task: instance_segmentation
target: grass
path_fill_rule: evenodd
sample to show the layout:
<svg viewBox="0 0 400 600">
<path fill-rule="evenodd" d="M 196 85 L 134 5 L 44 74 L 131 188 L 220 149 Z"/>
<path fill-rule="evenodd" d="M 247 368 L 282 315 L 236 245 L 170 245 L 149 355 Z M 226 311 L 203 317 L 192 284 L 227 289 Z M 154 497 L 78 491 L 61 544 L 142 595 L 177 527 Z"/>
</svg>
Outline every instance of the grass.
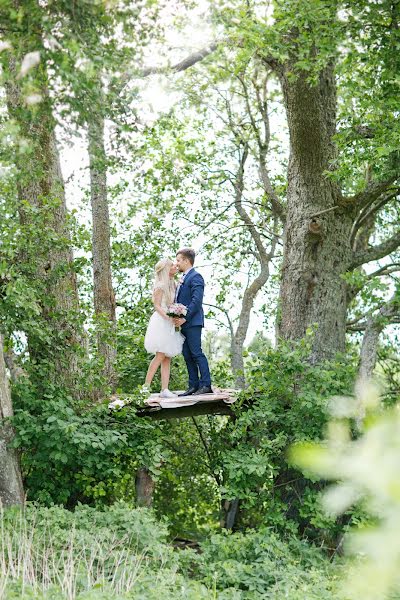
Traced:
<svg viewBox="0 0 400 600">
<path fill-rule="evenodd" d="M 55 510 L 28 508 L 26 512 L 14 510 L 0 513 L 0 599 L 21 598 L 34 598 L 74 600 L 78 598 L 152 598 L 156 590 L 165 593 L 167 598 L 210 598 L 205 587 L 195 582 L 186 581 L 178 571 L 178 564 L 173 549 L 161 542 L 159 530 L 153 532 L 153 544 L 143 545 L 143 538 L 148 539 L 156 525 L 151 518 L 143 518 L 144 511 L 138 511 L 143 529 L 143 537 L 136 531 L 128 531 L 121 535 L 120 518 L 108 528 L 94 526 L 90 532 L 89 522 L 79 514 L 74 518 L 74 513 L 69 513 L 66 523 L 57 523 L 57 517 L 63 510 L 55 506 Z M 132 510 L 126 508 L 127 516 L 132 517 Z M 88 516 L 83 509 L 83 516 Z"/>
</svg>

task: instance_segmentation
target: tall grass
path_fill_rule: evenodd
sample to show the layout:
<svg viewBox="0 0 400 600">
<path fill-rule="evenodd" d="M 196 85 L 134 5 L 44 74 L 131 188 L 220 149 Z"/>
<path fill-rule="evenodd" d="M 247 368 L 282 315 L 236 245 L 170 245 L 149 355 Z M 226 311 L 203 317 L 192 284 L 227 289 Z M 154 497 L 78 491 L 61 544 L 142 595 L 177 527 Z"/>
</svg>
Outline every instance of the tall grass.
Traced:
<svg viewBox="0 0 400 600">
<path fill-rule="evenodd" d="M 59 598 L 73 600 L 92 591 L 91 597 L 121 598 L 128 594 L 131 599 L 141 595 L 150 582 L 153 588 L 182 587 L 182 578 L 178 573 L 172 549 L 164 544 L 160 544 L 155 530 L 153 547 L 143 548 L 143 542 L 136 531 L 121 535 L 121 530 L 111 524 L 109 528 L 99 527 L 97 532 L 95 522 L 89 532 L 87 522 L 81 529 L 79 521 L 66 522 L 60 529 L 51 514 L 48 523 L 43 521 L 43 512 L 36 515 L 34 510 L 30 509 L 28 519 L 24 511 L 5 512 L 0 508 L 0 600 L 7 600 L 11 597 L 20 598 Z M 151 523 L 144 522 L 144 529 L 155 526 Z M 18 596 L 12 593 L 18 588 Z"/>
<path fill-rule="evenodd" d="M 44 593 L 55 586 L 59 588 L 63 596 L 69 600 L 73 600 L 79 592 L 90 590 L 94 588 L 106 588 L 117 596 L 129 592 L 134 588 L 146 556 L 146 552 L 132 551 L 132 539 L 127 535 L 122 538 L 116 535 L 104 541 L 100 536 L 91 536 L 90 545 L 86 545 L 73 526 L 61 548 L 58 540 L 54 539 L 49 526 L 45 529 L 25 520 L 22 511 L 13 528 L 5 527 L 2 511 L 0 511 L 1 523 L 0 550 L 0 598 L 5 600 L 9 581 L 19 581 L 22 593 L 27 586 L 34 592 Z"/>
</svg>

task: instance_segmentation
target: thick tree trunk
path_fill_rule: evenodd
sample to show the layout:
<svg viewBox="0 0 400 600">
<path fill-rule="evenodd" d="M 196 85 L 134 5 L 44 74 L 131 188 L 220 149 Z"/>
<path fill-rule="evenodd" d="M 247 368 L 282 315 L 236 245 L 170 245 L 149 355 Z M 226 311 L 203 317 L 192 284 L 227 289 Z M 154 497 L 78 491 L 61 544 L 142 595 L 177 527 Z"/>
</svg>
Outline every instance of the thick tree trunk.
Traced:
<svg viewBox="0 0 400 600">
<path fill-rule="evenodd" d="M 2 506 L 6 507 L 14 505 L 22 505 L 24 502 L 24 493 L 17 452 L 9 446 L 14 434 L 13 427 L 5 420 L 13 416 L 10 388 L 6 372 L 3 350 L 3 339 L 0 333 L 0 502 Z"/>
<path fill-rule="evenodd" d="M 328 66 L 320 75 L 318 83 L 313 86 L 306 80 L 306 74 L 300 74 L 293 80 L 284 70 L 281 79 L 290 134 L 290 157 L 288 171 L 287 216 L 284 238 L 284 258 L 283 262 L 278 327 L 278 335 L 285 339 L 293 340 L 302 338 L 310 326 L 317 324 L 311 359 L 316 362 L 345 349 L 346 313 L 346 286 L 341 277 L 351 260 L 350 235 L 353 219 L 351 214 L 340 206 L 341 195 L 338 186 L 324 173 L 330 170 L 335 154 L 332 138 L 335 132 L 336 118 L 336 91 L 333 66 Z"/>
<path fill-rule="evenodd" d="M 111 269 L 110 225 L 107 192 L 106 169 L 106 155 L 104 143 L 104 117 L 100 112 L 95 110 L 88 123 L 92 218 L 92 244 L 93 266 L 94 300 L 94 307 L 97 320 L 97 339 L 98 351 L 104 362 L 103 374 L 114 392 L 116 383 L 115 363 L 116 359 L 115 329 L 116 325 L 115 296 L 112 284 Z"/>
<path fill-rule="evenodd" d="M 59 345 L 56 351 L 52 344 L 51 339 L 40 336 L 28 335 L 28 343 L 31 356 L 36 359 L 52 357 L 56 375 L 72 392 L 75 387 L 79 369 L 76 345 L 82 344 L 83 336 L 77 318 L 79 307 L 76 274 L 73 268 L 73 257 L 70 238 L 63 180 L 55 133 L 55 124 L 48 90 L 46 66 L 42 63 L 35 67 L 35 82 L 41 97 L 41 102 L 32 108 L 27 105 L 17 77 L 19 63 L 26 52 L 43 49 L 40 36 L 36 35 L 32 38 L 17 39 L 15 43 L 17 50 L 16 56 L 10 56 L 6 76 L 6 99 L 9 113 L 19 127 L 20 139 L 28 144 L 28 150 L 23 154 L 16 148 L 16 164 L 18 171 L 17 189 L 20 206 L 19 210 L 21 225 L 26 229 L 31 226 L 32 207 L 42 209 L 46 206 L 47 222 L 47 230 L 44 235 L 47 241 L 50 231 L 55 239 L 54 243 L 48 244 L 48 252 L 36 257 L 36 277 L 43 290 L 42 314 Z M 36 223 L 32 222 L 33 229 Z"/>
<path fill-rule="evenodd" d="M 148 469 L 144 467 L 137 470 L 135 483 L 136 493 L 136 502 L 137 506 L 141 506 L 149 508 L 152 507 L 155 484 Z"/>
</svg>

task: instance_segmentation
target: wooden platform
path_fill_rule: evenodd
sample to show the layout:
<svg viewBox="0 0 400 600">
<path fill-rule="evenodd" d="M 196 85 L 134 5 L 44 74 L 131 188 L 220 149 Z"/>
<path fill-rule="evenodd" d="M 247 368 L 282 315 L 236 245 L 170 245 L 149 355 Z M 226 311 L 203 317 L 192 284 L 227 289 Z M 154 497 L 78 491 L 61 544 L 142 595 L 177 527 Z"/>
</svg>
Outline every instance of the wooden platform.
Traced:
<svg viewBox="0 0 400 600">
<path fill-rule="evenodd" d="M 146 402 L 147 406 L 137 411 L 138 416 L 148 416 L 157 419 L 180 418 L 205 414 L 209 414 L 234 415 L 230 407 L 236 400 L 238 391 L 231 389 L 220 389 L 214 388 L 214 393 L 195 396 L 185 396 L 177 398 L 168 399 L 160 398 L 159 394 L 151 394 Z M 177 391 L 173 393 L 179 394 L 184 392 L 183 391 Z"/>
</svg>

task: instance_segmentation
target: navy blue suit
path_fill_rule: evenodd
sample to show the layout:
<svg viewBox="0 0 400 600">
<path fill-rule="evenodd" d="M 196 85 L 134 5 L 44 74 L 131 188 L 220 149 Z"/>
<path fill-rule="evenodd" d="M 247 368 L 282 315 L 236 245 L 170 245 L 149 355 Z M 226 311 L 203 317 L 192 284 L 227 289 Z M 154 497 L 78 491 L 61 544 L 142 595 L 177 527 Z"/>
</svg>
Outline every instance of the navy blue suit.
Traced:
<svg viewBox="0 0 400 600">
<path fill-rule="evenodd" d="M 187 309 L 186 322 L 181 326 L 181 331 L 185 338 L 182 352 L 186 363 L 189 377 L 189 387 L 199 388 L 204 386 L 211 387 L 211 378 L 207 359 L 202 350 L 201 345 L 201 336 L 204 325 L 204 314 L 202 305 L 204 292 L 204 279 L 198 272 L 192 269 L 187 274 L 178 291 L 176 302 L 186 305 Z"/>
</svg>

